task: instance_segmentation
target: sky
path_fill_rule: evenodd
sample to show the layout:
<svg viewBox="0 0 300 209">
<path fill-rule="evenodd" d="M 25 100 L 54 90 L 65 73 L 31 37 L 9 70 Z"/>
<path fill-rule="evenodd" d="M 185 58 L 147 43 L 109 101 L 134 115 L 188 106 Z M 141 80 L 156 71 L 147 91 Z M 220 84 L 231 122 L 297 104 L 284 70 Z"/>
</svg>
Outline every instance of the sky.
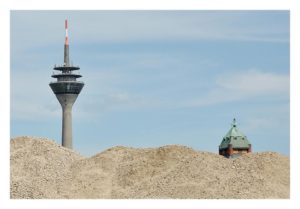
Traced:
<svg viewBox="0 0 300 209">
<path fill-rule="evenodd" d="M 143 147 L 157 147 L 169 144 L 180 144 L 199 150 L 217 153 L 220 142 L 231 126 L 232 119 L 236 117 L 238 127 L 248 138 L 255 152 L 272 151 L 289 156 L 290 136 L 290 56 L 289 11 L 206 11 L 189 11 L 11 11 L 11 90 L 11 137 L 22 136 L 33 136 L 49 138 L 61 144 L 61 107 L 49 86 L 54 65 L 63 63 L 64 21 L 67 17 L 69 24 L 70 61 L 80 66 L 81 81 L 86 84 L 73 107 L 73 145 L 75 150 L 87 157 L 114 146 Z"/>
</svg>

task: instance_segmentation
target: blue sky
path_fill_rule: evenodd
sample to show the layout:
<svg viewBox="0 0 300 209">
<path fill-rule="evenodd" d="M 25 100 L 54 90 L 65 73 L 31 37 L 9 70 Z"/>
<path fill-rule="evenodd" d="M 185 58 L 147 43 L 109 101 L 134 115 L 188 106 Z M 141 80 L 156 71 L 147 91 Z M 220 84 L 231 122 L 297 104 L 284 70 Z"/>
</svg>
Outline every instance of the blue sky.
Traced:
<svg viewBox="0 0 300 209">
<path fill-rule="evenodd" d="M 219 143 L 230 127 L 233 118 L 236 118 L 240 129 L 251 141 L 254 151 L 275 151 L 289 156 L 290 103 L 289 86 L 290 82 L 289 71 L 289 12 L 285 11 L 73 11 L 11 11 L 11 137 L 25 135 L 45 137 L 61 142 L 61 108 L 49 86 L 54 64 L 63 64 L 64 19 L 69 18 L 70 60 L 81 67 L 82 80 L 86 83 L 73 108 L 73 137 L 74 149 L 86 156 L 90 156 L 110 147 L 118 145 L 137 147 L 156 147 L 168 144 L 179 144 L 189 146 L 197 150 L 217 152 Z"/>
</svg>

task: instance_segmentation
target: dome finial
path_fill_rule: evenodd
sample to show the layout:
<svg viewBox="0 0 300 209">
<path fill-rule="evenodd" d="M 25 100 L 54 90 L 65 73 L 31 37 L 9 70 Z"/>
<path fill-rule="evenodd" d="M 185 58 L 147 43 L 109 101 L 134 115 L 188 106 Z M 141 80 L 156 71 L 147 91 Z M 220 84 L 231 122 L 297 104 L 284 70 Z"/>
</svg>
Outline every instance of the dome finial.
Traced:
<svg viewBox="0 0 300 209">
<path fill-rule="evenodd" d="M 234 127 L 236 127 L 237 123 L 236 125 L 236 119 L 234 117 L 232 125 Z"/>
</svg>

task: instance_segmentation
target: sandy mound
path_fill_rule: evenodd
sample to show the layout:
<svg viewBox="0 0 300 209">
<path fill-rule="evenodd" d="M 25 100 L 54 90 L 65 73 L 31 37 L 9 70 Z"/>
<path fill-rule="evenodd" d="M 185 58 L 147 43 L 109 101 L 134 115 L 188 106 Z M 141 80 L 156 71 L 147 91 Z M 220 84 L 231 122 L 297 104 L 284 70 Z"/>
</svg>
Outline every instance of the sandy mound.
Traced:
<svg viewBox="0 0 300 209">
<path fill-rule="evenodd" d="M 11 156 L 10 160 L 11 168 L 11 198 L 64 198 L 64 182 L 71 177 L 70 166 L 74 163 L 82 158 L 79 154 L 58 145 L 55 142 L 44 139 L 34 139 L 27 137 L 22 137 L 11 140 Z"/>
<path fill-rule="evenodd" d="M 255 153 L 246 155 L 236 159 L 227 159 L 216 154 L 205 152 L 199 152 L 187 147 L 172 145 L 158 148 L 140 149 L 121 147 L 114 147 L 89 158 L 84 158 L 77 153 L 65 148 L 45 139 L 35 139 L 27 137 L 22 137 L 11 140 L 11 198 L 289 198 L 289 158 L 273 152 Z"/>
</svg>

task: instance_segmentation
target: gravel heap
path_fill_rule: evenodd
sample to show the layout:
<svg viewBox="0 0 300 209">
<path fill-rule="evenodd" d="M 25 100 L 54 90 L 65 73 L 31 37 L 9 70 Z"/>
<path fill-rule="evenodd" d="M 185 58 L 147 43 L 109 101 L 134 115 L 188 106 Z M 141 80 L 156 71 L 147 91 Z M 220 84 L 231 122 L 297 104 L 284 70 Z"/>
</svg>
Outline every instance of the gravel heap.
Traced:
<svg viewBox="0 0 300 209">
<path fill-rule="evenodd" d="M 225 198 L 237 199 L 262 198 L 289 198 L 290 178 L 289 158 L 274 152 L 253 153 L 234 159 L 228 159 L 213 153 L 196 151 L 184 146 L 170 145 L 157 148 L 136 149 L 118 146 L 111 148 L 92 157 L 86 159 L 75 152 L 46 139 L 26 137 L 19 137 L 11 140 L 11 198 L 24 198 L 28 199 L 37 198 L 154 198 L 190 198 L 195 199 L 204 198 L 208 199 Z"/>
</svg>

